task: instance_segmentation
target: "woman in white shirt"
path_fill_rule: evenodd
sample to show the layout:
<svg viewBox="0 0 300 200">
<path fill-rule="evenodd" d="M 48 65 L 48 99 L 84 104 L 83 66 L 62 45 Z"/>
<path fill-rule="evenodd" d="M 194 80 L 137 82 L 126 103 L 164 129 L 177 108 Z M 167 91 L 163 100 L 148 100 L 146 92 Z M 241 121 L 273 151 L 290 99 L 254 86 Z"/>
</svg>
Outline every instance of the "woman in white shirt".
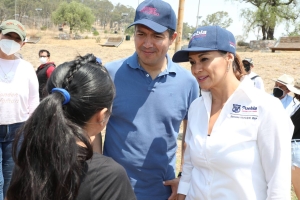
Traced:
<svg viewBox="0 0 300 200">
<path fill-rule="evenodd" d="M 33 66 L 28 62 L 20 58 L 15 55 L 22 47 L 26 43 L 24 42 L 26 35 L 24 27 L 20 22 L 13 20 L 6 20 L 0 26 L 1 33 L 0 36 L 0 162 L 0 200 L 4 199 L 7 190 L 9 185 L 14 166 L 14 162 L 12 158 L 12 144 L 15 138 L 15 135 L 17 131 L 33 112 L 39 103 L 38 81 Z"/>
<path fill-rule="evenodd" d="M 232 33 L 218 26 L 199 27 L 192 36 L 188 48 L 174 53 L 173 62 L 184 62 L 189 61 L 191 65 L 191 71 L 196 78 L 202 90 L 202 95 L 192 103 L 189 110 L 187 130 L 185 139 L 187 146 L 184 156 L 183 170 L 178 189 L 178 200 L 207 200 L 222 200 L 226 199 L 235 200 L 290 199 L 291 177 L 290 158 L 291 138 L 293 131 L 293 125 L 289 117 L 282 107 L 279 100 L 254 87 L 250 79 L 246 77 L 239 81 L 245 73 L 242 64 L 234 61 L 235 55 L 235 40 Z"/>
</svg>

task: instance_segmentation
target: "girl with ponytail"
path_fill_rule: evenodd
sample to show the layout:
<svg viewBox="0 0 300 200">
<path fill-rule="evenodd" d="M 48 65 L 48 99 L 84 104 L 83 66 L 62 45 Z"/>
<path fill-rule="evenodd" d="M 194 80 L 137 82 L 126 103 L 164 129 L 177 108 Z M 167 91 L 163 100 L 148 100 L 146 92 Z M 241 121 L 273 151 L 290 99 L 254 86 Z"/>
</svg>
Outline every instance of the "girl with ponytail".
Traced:
<svg viewBox="0 0 300 200">
<path fill-rule="evenodd" d="M 100 154 L 93 153 L 91 143 L 96 135 L 105 127 L 109 117 L 115 92 L 113 83 L 106 69 L 100 64 L 96 62 L 96 57 L 91 54 L 78 58 L 70 62 L 66 62 L 57 67 L 49 79 L 46 87 L 49 94 L 43 100 L 23 127 L 14 143 L 13 150 L 13 154 L 16 165 L 7 195 L 7 200 L 59 200 L 88 199 L 135 199 L 135 197 L 125 171 L 122 167 L 111 159 Z M 21 145 L 17 145 L 19 140 L 23 140 Z"/>
</svg>

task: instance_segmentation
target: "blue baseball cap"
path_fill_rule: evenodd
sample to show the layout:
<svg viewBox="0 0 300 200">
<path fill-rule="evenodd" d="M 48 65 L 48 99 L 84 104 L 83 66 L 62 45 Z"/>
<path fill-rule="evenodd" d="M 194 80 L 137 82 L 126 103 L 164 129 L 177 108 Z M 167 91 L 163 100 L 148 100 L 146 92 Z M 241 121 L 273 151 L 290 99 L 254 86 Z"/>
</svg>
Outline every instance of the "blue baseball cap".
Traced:
<svg viewBox="0 0 300 200">
<path fill-rule="evenodd" d="M 225 29 L 218 26 L 202 26 L 204 27 L 199 27 L 193 34 L 189 42 L 188 48 L 180 50 L 175 53 L 172 58 L 173 62 L 185 62 L 189 61 L 189 52 L 198 52 L 213 51 L 217 50 L 229 52 L 234 54 L 235 55 L 236 50 L 236 46 L 235 39 L 232 33 L 229 31 Z"/>
<path fill-rule="evenodd" d="M 137 7 L 134 21 L 130 26 L 129 24 L 128 28 L 134 25 L 141 24 L 146 26 L 158 33 L 162 33 L 168 29 L 176 30 L 176 15 L 170 4 L 161 0 L 145 0 Z"/>
</svg>

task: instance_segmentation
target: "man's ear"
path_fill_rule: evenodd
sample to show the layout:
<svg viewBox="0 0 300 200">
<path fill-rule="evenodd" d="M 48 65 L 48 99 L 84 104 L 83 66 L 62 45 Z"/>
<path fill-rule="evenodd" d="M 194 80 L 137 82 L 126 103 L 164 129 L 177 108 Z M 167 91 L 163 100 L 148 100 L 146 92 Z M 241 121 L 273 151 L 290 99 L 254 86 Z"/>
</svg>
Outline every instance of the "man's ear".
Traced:
<svg viewBox="0 0 300 200">
<path fill-rule="evenodd" d="M 173 34 L 171 40 L 171 45 L 173 43 L 177 36 L 177 32 L 173 32 L 175 33 Z"/>
<path fill-rule="evenodd" d="M 234 62 L 234 55 L 233 54 L 228 52 L 226 58 L 228 61 Z"/>
</svg>

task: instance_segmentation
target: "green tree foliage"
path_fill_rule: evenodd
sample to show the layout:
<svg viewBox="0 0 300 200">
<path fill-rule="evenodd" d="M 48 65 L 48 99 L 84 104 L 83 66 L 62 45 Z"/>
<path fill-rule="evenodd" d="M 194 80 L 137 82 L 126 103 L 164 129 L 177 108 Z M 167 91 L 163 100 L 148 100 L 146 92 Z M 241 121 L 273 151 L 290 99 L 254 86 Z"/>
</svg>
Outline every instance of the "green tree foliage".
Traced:
<svg viewBox="0 0 300 200">
<path fill-rule="evenodd" d="M 99 25 L 103 26 L 104 30 L 108 24 L 111 20 L 110 20 L 112 16 L 111 15 L 112 11 L 114 8 L 114 6 L 110 1 L 106 0 L 99 0 L 97 1 L 93 0 L 94 4 L 93 7 L 91 7 L 95 16 L 97 20 L 100 24 Z"/>
<path fill-rule="evenodd" d="M 0 0 L 0 15 L 1 21 L 8 19 L 14 19 L 16 14 L 16 19 L 26 25 L 37 28 L 36 26 L 51 27 L 52 23 L 51 18 L 52 18 L 52 14 L 58 7 L 62 3 L 69 3 L 74 2 L 81 3 L 87 7 L 91 9 L 95 17 L 95 24 L 103 26 L 105 29 L 108 25 L 111 29 L 117 23 L 117 28 L 124 27 L 133 21 L 135 13 L 135 9 L 129 6 L 125 6 L 121 4 L 117 4 L 115 7 L 109 0 Z M 122 13 L 128 13 L 127 17 L 122 16 Z"/>
<path fill-rule="evenodd" d="M 221 27 L 226 28 L 230 26 L 233 21 L 229 16 L 227 12 L 223 11 L 218 11 L 220 12 L 217 12 L 207 16 L 205 20 L 202 20 L 202 21 L 200 25 L 203 26 L 213 25 L 217 25 Z"/>
<path fill-rule="evenodd" d="M 285 26 L 286 31 L 288 36 L 300 36 L 300 20 L 296 21 L 293 21 L 289 20 L 290 21 L 286 21 Z M 290 30 L 291 28 L 292 26 L 292 30 Z"/>
<path fill-rule="evenodd" d="M 245 19 L 246 24 L 244 32 L 246 33 L 249 32 L 257 27 L 260 27 L 262 32 L 262 40 L 268 39 L 273 40 L 274 38 L 274 33 L 276 26 L 284 21 L 289 20 L 293 21 L 297 19 L 299 14 L 299 9 L 298 5 L 300 2 L 299 0 L 234 0 L 236 1 L 249 3 L 255 7 L 254 11 L 248 8 L 249 9 L 243 9 L 241 13 L 241 17 Z"/>
<path fill-rule="evenodd" d="M 92 13 L 91 9 L 80 3 L 73 1 L 71 3 L 67 3 L 65 2 L 61 3 L 57 9 L 57 10 L 52 13 L 52 18 L 54 23 L 57 24 L 67 23 L 69 25 L 70 29 L 70 33 L 71 35 L 73 31 L 77 32 L 78 31 L 90 30 L 92 25 L 93 24 L 95 19 L 93 14 Z"/>
<path fill-rule="evenodd" d="M 107 25 L 111 20 L 111 15 L 112 11 L 114 8 L 114 6 L 110 1 L 106 0 L 83 0 L 85 1 L 79 0 L 85 5 L 91 9 L 95 17 L 95 21 L 97 25 L 103 26 L 105 28 Z"/>
<path fill-rule="evenodd" d="M 244 42 L 246 39 L 247 38 L 243 35 L 236 35 L 235 37 L 236 43 L 240 42 Z"/>
<path fill-rule="evenodd" d="M 2 0 L 0 4 L 1 14 L 0 12 L 2 20 L 9 19 L 14 19 L 15 16 L 14 15 L 15 5 L 14 1 L 8 0 Z"/>
<path fill-rule="evenodd" d="M 195 27 L 191 26 L 186 22 L 184 22 L 183 25 L 182 34 L 182 38 L 184 39 L 188 39 L 189 41 L 191 34 L 195 31 Z"/>
<path fill-rule="evenodd" d="M 128 25 L 134 21 L 135 11 L 135 9 L 129 6 L 125 6 L 121 4 L 118 3 L 114 8 L 112 12 L 112 16 L 111 19 L 112 19 L 110 24 L 110 28 L 114 28 L 116 25 L 117 23 L 120 28 L 125 30 L 128 26 Z M 129 31 L 130 34 L 133 31 Z"/>
<path fill-rule="evenodd" d="M 106 33 L 108 26 L 113 31 L 125 31 L 125 34 L 132 35 L 134 31 L 134 27 L 127 29 L 128 25 L 134 21 L 135 13 L 135 8 L 118 3 L 116 6 L 112 4 L 111 0 L 0 0 L 0 20 L 14 19 L 16 14 L 16 19 L 25 25 L 30 28 L 38 28 L 43 30 L 52 27 L 54 22 L 55 25 L 68 23 L 67 24 L 71 26 L 71 31 L 89 30 L 91 25 L 94 24 L 102 26 Z M 195 28 L 189 25 L 186 21 L 183 25 L 183 38 L 188 38 L 190 33 L 194 32 Z M 93 21 L 88 14 L 82 14 L 87 7 L 91 9 L 87 12 L 94 16 Z M 75 3 L 78 5 L 73 8 L 67 8 L 69 4 L 69 7 Z M 61 8 L 62 2 L 65 8 Z M 14 9 L 16 4 L 16 10 Z M 88 20 L 88 23 L 84 22 Z"/>
<path fill-rule="evenodd" d="M 50 21 L 51 13 L 58 7 L 59 3 L 66 1 L 64 0 L 50 0 L 52 1 L 46 0 L 0 0 L 0 15 L 1 21 L 9 19 L 16 19 L 25 25 L 30 25 L 36 26 L 37 24 L 41 26 L 42 25 L 46 23 L 50 23 Z"/>
<path fill-rule="evenodd" d="M 11 3 L 11 1 L 0 1 L 0 18 L 1 18 L 0 20 L 2 21 L 8 18 L 9 17 L 13 18 L 13 16 L 8 16 L 13 12 L 9 11 L 9 6 L 7 6 L 7 3 Z"/>
<path fill-rule="evenodd" d="M 28 15 L 33 15 L 35 10 L 32 8 L 34 4 L 34 0 L 14 0 L 16 1 L 8 0 L 2 0 L 1 2 L 0 0 L 1 8 L 5 9 L 5 10 L 2 16 L 2 20 L 12 19 L 16 19 L 23 23 L 25 22 L 25 21 L 28 17 Z"/>
</svg>

